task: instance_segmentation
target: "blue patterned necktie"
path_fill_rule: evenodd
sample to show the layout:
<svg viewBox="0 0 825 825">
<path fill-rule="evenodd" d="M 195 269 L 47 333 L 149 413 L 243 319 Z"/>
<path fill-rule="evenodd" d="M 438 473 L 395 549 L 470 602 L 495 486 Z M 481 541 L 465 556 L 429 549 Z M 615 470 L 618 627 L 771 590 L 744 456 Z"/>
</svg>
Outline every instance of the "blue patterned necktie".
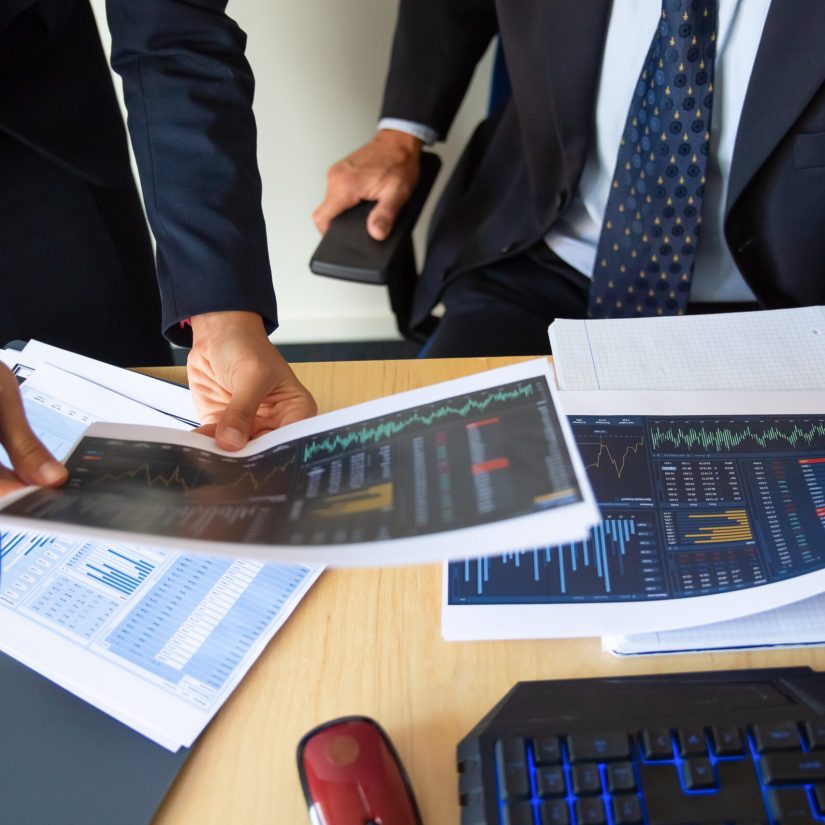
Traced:
<svg viewBox="0 0 825 825">
<path fill-rule="evenodd" d="M 701 212 L 709 147 L 717 18 L 717 0 L 663 0 L 661 17 L 633 97 L 621 143 L 599 242 L 589 298 L 588 317 L 608 318 L 684 314 L 688 301 L 696 248 L 702 220 Z"/>
</svg>

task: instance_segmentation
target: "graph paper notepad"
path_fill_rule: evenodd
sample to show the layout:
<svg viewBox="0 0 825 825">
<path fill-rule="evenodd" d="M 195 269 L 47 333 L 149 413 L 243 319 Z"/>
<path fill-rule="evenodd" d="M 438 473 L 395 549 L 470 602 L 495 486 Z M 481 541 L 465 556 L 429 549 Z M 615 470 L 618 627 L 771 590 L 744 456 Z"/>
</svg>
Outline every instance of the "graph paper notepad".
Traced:
<svg viewBox="0 0 825 825">
<path fill-rule="evenodd" d="M 825 306 L 796 309 L 659 318 L 592 320 L 557 320 L 548 329 L 560 390 L 797 390 L 825 388 Z"/>
<path fill-rule="evenodd" d="M 742 618 L 687 629 L 663 632 L 607 636 L 602 637 L 602 649 L 617 655 L 634 655 L 734 650 L 744 648 L 803 646 L 825 644 L 825 593 L 776 609 Z"/>
</svg>

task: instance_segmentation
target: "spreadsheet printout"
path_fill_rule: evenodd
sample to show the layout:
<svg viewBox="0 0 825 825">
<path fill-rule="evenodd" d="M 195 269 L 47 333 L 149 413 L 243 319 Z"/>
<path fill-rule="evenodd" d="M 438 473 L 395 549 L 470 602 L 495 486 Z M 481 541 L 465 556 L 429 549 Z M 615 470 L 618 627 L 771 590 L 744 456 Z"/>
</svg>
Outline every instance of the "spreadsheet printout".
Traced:
<svg viewBox="0 0 825 825">
<path fill-rule="evenodd" d="M 0 649 L 170 750 L 191 745 L 286 619 L 320 573 L 320 568 L 181 554 L 164 548 L 105 542 L 53 533 L 23 531 L 0 523 Z M 105 409 L 109 416 L 124 421 L 169 421 L 167 416 L 43 364 L 21 386 L 25 409 L 34 432 L 58 458 L 63 457 L 97 415 L 88 410 Z"/>
<path fill-rule="evenodd" d="M 795 309 L 673 317 L 594 320 L 556 320 L 548 329 L 560 390 L 802 390 L 825 389 L 825 306 Z"/>
</svg>

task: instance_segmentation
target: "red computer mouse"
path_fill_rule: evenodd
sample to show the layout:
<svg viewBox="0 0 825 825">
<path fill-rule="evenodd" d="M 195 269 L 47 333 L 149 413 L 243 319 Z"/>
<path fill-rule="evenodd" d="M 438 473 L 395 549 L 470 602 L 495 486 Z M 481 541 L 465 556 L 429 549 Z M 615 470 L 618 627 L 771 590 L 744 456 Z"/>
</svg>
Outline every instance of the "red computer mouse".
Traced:
<svg viewBox="0 0 825 825">
<path fill-rule="evenodd" d="M 353 716 L 333 720 L 311 730 L 300 741 L 297 751 L 298 769 L 313 825 L 422 825 L 418 808 L 406 773 L 388 737 L 376 722 L 366 717 Z"/>
</svg>

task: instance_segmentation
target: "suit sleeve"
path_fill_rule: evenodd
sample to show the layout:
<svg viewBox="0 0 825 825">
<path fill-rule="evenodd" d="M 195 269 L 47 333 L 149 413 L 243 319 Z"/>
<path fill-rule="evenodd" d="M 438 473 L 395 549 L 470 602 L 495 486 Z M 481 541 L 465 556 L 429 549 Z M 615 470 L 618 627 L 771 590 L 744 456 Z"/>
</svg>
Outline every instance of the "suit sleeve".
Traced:
<svg viewBox="0 0 825 825">
<path fill-rule="evenodd" d="M 476 66 L 498 29 L 494 0 L 401 0 L 381 113 L 381 118 L 396 118 L 426 125 L 434 129 L 441 139 L 445 138 L 468 87 Z"/>
<path fill-rule="evenodd" d="M 186 346 L 191 344 L 191 329 L 180 329 L 181 319 L 212 311 L 245 310 L 261 314 L 269 332 L 278 324 L 261 203 L 261 182 L 256 159 L 256 127 L 252 111 L 254 80 L 244 54 L 246 36 L 225 13 L 226 0 L 107 0 L 107 14 L 112 37 L 112 66 L 122 78 L 131 135 L 149 221 L 157 243 L 157 269 L 163 303 L 163 328 L 170 341 Z"/>
</svg>

